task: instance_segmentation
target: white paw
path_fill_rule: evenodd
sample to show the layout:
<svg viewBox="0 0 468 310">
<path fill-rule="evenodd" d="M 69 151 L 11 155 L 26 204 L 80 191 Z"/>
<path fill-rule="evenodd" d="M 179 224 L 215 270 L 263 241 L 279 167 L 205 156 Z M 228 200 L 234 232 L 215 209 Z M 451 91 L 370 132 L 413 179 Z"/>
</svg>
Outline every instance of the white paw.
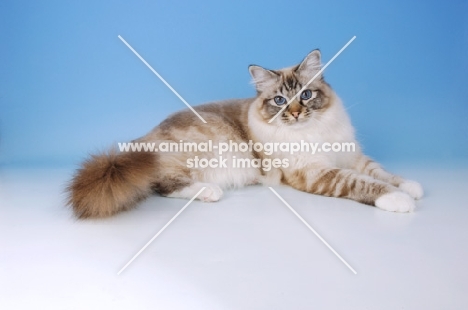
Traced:
<svg viewBox="0 0 468 310">
<path fill-rule="evenodd" d="M 399 185 L 399 188 L 410 195 L 412 197 L 415 199 L 420 199 L 423 195 L 423 189 L 421 185 L 418 182 L 407 180 L 405 181 Z"/>
<path fill-rule="evenodd" d="M 412 197 L 407 194 L 403 192 L 396 191 L 389 193 L 385 194 L 378 198 L 375 202 L 376 207 L 387 211 L 398 212 L 412 212 L 415 207 L 415 203 Z"/>
<path fill-rule="evenodd" d="M 202 187 L 207 187 L 198 195 L 197 199 L 198 199 L 204 202 L 213 202 L 217 201 L 222 197 L 223 193 L 222 189 L 219 186 L 215 184 L 204 183 Z"/>
</svg>

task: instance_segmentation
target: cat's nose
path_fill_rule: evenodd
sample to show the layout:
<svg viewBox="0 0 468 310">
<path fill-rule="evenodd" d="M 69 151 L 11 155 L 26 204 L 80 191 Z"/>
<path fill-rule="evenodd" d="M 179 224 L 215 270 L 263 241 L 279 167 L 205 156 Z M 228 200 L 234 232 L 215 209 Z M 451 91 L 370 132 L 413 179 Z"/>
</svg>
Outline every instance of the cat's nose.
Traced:
<svg viewBox="0 0 468 310">
<path fill-rule="evenodd" d="M 299 116 L 300 112 L 292 112 L 290 113 L 294 116 L 293 117 L 297 119 Z"/>
</svg>

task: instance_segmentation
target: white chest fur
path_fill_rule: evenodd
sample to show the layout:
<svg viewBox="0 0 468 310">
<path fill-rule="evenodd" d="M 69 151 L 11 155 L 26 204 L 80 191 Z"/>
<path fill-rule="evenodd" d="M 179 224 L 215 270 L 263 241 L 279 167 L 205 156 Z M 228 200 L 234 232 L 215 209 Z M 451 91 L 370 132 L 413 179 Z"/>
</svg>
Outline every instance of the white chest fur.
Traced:
<svg viewBox="0 0 468 310">
<path fill-rule="evenodd" d="M 354 137 L 354 130 L 339 98 L 335 97 L 333 103 L 327 111 L 316 117 L 312 117 L 306 122 L 289 125 L 284 124 L 277 118 L 270 124 L 262 118 L 258 111 L 258 106 L 262 102 L 255 102 L 250 106 L 248 123 L 251 137 L 254 142 L 267 143 L 278 143 L 288 144 L 290 151 L 277 151 L 270 155 L 264 157 L 288 159 L 291 167 L 298 169 L 313 164 L 315 165 L 337 167 L 347 167 L 355 160 L 357 155 L 360 154 L 360 149 Z M 345 151 L 342 147 L 340 151 L 334 151 L 330 149 L 330 145 L 337 144 L 341 145 L 348 143 L 354 144 L 355 148 L 354 152 Z M 292 143 L 309 144 L 309 149 L 305 151 L 304 147 L 298 152 L 291 153 L 291 147 Z M 316 148 L 314 153 L 312 143 Z"/>
</svg>

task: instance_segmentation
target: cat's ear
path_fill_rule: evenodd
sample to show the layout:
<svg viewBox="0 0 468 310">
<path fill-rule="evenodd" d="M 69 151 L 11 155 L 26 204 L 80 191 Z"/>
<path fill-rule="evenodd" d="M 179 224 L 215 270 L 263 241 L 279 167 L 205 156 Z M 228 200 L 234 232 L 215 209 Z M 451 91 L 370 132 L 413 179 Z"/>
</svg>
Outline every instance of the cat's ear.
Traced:
<svg viewBox="0 0 468 310">
<path fill-rule="evenodd" d="M 272 86 L 277 82 L 279 78 L 279 74 L 271 70 L 266 69 L 256 65 L 250 65 L 249 67 L 249 71 L 252 77 L 252 82 L 255 86 L 257 90 L 257 91 L 262 92 L 268 88 Z"/>
<path fill-rule="evenodd" d="M 321 55 L 320 50 L 316 49 L 307 55 L 304 59 L 298 66 L 296 70 L 298 73 L 311 78 L 321 69 Z"/>
</svg>

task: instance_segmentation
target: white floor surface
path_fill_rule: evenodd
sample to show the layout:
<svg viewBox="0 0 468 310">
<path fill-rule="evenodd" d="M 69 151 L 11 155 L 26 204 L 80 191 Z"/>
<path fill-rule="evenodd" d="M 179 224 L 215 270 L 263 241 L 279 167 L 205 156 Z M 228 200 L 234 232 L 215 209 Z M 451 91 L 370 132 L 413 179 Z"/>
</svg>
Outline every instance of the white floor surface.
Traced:
<svg viewBox="0 0 468 310">
<path fill-rule="evenodd" d="M 436 168 L 410 168 L 396 165 L 389 170 L 423 183 L 426 193 L 413 214 L 399 214 L 383 211 L 348 200 L 320 197 L 284 187 L 274 188 L 357 272 L 356 276 L 299 221 L 267 187 L 254 186 L 238 191 L 228 191 L 219 203 L 194 202 L 118 277 L 117 272 L 185 204 L 186 200 L 151 197 L 136 209 L 105 220 L 76 221 L 64 204 L 63 190 L 73 169 L 2 169 L 0 173 L 0 309 L 241 309 L 468 309 L 468 201 L 468 167 Z"/>
</svg>

